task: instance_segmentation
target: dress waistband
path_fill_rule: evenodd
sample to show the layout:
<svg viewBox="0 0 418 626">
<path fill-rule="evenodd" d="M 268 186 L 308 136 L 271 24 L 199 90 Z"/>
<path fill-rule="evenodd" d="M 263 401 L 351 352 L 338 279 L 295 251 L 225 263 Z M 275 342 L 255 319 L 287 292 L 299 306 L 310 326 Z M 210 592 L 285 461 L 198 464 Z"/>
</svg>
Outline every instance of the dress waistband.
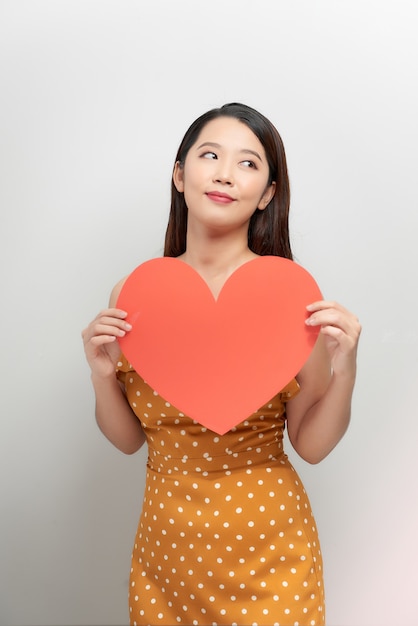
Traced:
<svg viewBox="0 0 418 626">
<path fill-rule="evenodd" d="M 224 454 L 211 456 L 210 453 L 206 453 L 202 456 L 196 457 L 192 457 L 186 454 L 180 457 L 175 457 L 171 455 L 164 455 L 156 449 L 149 449 L 148 462 L 148 467 L 153 471 L 164 474 L 180 473 L 185 474 L 196 473 L 205 475 L 215 473 L 228 473 L 233 470 L 238 470 L 281 462 L 285 462 L 288 459 L 283 450 L 283 445 L 282 441 L 276 441 L 267 445 L 259 446 L 239 451 L 229 450 Z"/>
</svg>

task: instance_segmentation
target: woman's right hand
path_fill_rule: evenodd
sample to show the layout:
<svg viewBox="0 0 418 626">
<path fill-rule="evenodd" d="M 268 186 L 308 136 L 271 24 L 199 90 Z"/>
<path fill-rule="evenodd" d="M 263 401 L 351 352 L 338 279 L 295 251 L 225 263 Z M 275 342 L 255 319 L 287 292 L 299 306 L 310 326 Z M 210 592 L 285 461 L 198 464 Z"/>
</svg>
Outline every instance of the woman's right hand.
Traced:
<svg viewBox="0 0 418 626">
<path fill-rule="evenodd" d="M 121 353 L 119 345 L 116 339 L 123 336 L 131 330 L 131 325 L 125 321 L 127 314 L 126 312 L 116 308 L 110 308 L 101 311 L 91 323 L 82 331 L 82 335 L 86 357 L 93 374 L 96 376 L 105 378 L 115 374 L 115 368 L 117 360 Z"/>
</svg>

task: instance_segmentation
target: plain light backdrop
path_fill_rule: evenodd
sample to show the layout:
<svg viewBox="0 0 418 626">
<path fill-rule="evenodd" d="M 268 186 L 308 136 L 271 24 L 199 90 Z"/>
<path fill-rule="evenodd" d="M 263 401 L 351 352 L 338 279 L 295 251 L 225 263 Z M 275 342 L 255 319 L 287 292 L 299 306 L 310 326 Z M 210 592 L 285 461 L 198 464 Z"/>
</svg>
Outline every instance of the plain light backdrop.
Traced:
<svg viewBox="0 0 418 626">
<path fill-rule="evenodd" d="M 161 255 L 168 211 L 171 170 L 177 146 L 190 122 L 206 110 L 230 101 L 242 101 L 262 111 L 277 125 L 286 146 L 292 187 L 291 233 L 296 260 L 313 274 L 326 297 L 339 300 L 358 314 L 363 326 L 351 428 L 341 444 L 319 466 L 308 466 L 287 447 L 310 495 L 319 528 L 325 561 L 328 626 L 415 626 L 418 552 L 417 353 L 418 192 L 417 4 L 413 1 L 395 0 L 136 0 L 2 0 L 0 6 L 0 264 L 2 347 L 0 381 L 0 625 L 9 626 L 127 624 L 127 588 L 131 548 L 141 506 L 146 450 L 130 458 L 115 450 L 100 433 L 94 421 L 93 395 L 82 347 L 81 330 L 106 304 L 113 285 L 142 261 Z"/>
</svg>

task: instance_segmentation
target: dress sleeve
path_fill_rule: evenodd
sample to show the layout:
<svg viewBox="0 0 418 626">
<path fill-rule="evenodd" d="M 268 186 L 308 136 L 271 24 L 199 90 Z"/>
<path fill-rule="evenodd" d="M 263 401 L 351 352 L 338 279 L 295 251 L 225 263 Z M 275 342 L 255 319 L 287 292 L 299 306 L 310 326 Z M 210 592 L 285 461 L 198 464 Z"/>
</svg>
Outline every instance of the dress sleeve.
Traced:
<svg viewBox="0 0 418 626">
<path fill-rule="evenodd" d="M 126 374 L 133 371 L 133 367 L 127 360 L 122 353 L 121 353 L 116 364 L 115 370 L 117 379 L 125 385 Z"/>
<path fill-rule="evenodd" d="M 286 402 L 290 400 L 298 394 L 300 390 L 300 386 L 296 379 L 297 378 L 294 378 L 281 390 L 280 395 L 281 400 L 285 403 Z"/>
</svg>

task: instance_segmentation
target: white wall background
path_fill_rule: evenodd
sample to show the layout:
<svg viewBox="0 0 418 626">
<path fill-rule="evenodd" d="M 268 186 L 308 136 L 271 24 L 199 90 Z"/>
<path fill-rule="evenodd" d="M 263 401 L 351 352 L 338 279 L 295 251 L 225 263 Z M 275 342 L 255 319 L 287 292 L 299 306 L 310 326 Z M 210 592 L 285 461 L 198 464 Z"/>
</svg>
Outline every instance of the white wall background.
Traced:
<svg viewBox="0 0 418 626">
<path fill-rule="evenodd" d="M 329 626 L 415 626 L 418 552 L 417 455 L 417 270 L 418 266 L 417 119 L 417 6 L 414 0 L 209 0 L 113 0 L 2 0 L 0 7 L 1 328 L 2 332 L 0 454 L 0 622 L 3 626 L 72 625 L 113 625 L 127 623 L 127 584 L 131 548 L 142 499 L 145 451 L 129 458 L 114 450 L 97 429 L 93 415 L 93 397 L 79 332 L 106 303 L 113 284 L 142 261 L 161 254 L 168 207 L 171 168 L 177 145 L 190 122 L 206 109 L 234 100 L 245 102 L 263 111 L 278 126 L 287 148 L 293 194 L 292 235 L 297 260 L 313 273 L 327 297 L 340 300 L 359 314 L 364 327 L 352 425 L 341 445 L 319 466 L 311 467 L 291 455 L 308 488 L 320 530 L 326 565 Z"/>
</svg>

